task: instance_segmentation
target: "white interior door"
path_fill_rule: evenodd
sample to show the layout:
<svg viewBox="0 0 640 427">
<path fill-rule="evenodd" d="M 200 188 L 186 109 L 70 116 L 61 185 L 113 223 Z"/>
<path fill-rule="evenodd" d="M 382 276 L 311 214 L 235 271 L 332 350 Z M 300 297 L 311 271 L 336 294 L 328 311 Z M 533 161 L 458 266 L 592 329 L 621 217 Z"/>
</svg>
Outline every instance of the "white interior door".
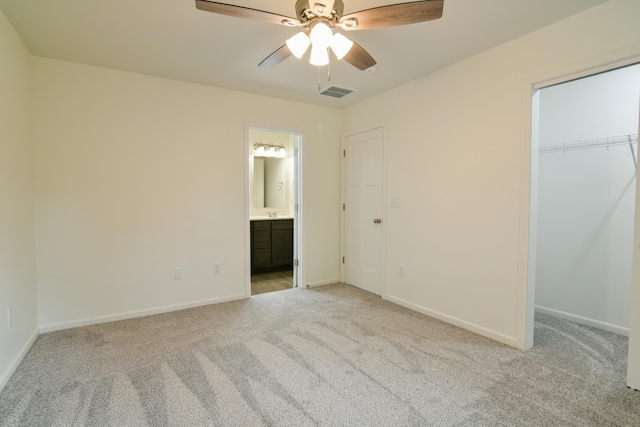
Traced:
<svg viewBox="0 0 640 427">
<path fill-rule="evenodd" d="M 384 222 L 382 217 L 383 197 L 383 129 L 379 128 L 348 136 L 345 143 L 345 282 L 378 295 L 382 294 L 382 255 Z"/>
</svg>

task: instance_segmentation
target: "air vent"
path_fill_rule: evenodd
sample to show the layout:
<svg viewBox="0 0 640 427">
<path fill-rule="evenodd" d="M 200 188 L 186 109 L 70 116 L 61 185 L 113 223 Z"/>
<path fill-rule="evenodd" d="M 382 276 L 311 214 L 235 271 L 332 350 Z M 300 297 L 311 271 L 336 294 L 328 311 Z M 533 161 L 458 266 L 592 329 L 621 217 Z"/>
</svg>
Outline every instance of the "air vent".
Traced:
<svg viewBox="0 0 640 427">
<path fill-rule="evenodd" d="M 328 96 L 336 98 L 342 98 L 356 91 L 354 90 L 340 87 L 336 86 L 332 86 L 319 93 L 322 95 Z"/>
</svg>

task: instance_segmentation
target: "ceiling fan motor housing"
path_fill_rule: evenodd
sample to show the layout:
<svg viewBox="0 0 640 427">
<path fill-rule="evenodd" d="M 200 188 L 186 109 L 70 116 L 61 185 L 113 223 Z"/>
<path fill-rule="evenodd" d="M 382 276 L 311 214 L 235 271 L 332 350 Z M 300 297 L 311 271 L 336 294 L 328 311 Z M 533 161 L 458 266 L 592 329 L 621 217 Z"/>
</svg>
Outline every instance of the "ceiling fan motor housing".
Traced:
<svg viewBox="0 0 640 427">
<path fill-rule="evenodd" d="M 295 7 L 296 11 L 296 15 L 301 23 L 304 25 L 314 18 L 322 17 L 327 19 L 333 23 L 338 23 L 343 14 L 344 5 L 342 0 L 338 0 L 323 2 L 318 2 L 311 0 L 297 0 Z"/>
</svg>

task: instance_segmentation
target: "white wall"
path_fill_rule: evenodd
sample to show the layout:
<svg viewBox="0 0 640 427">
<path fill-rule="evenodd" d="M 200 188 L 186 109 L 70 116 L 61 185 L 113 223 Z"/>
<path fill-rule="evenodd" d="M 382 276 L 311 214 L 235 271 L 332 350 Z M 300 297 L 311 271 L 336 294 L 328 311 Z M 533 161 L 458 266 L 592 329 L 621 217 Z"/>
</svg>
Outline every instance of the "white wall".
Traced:
<svg viewBox="0 0 640 427">
<path fill-rule="evenodd" d="M 38 323 L 36 295 L 34 221 L 32 176 L 33 172 L 32 149 L 29 139 L 29 53 L 1 11 L 0 14 L 0 238 L 0 391 L 4 386 L 36 336 Z M 8 329 L 7 312 L 10 307 L 13 311 L 13 326 Z"/>
<path fill-rule="evenodd" d="M 249 253 L 245 234 L 248 202 L 245 193 L 246 138 L 244 125 L 258 123 L 302 130 L 304 138 L 305 273 L 304 283 L 319 283 L 339 279 L 339 174 L 340 114 L 337 110 L 186 83 L 39 58 L 33 58 L 34 108 L 33 140 L 35 145 L 37 270 L 40 325 L 49 330 L 82 323 L 82 319 L 105 320 L 245 296 L 245 255 Z M 173 267 L 183 267 L 183 280 L 173 280 Z M 213 275 L 213 264 L 221 264 L 222 275 Z"/>
<path fill-rule="evenodd" d="M 541 152 L 539 158 L 538 229 L 536 275 L 536 305 L 539 310 L 583 323 L 624 334 L 628 334 L 636 179 L 634 157 L 628 145 L 567 151 Z M 626 68 L 542 89 L 540 97 L 540 147 L 561 143 L 624 135 L 637 134 L 640 96 L 640 65 Z"/>
<path fill-rule="evenodd" d="M 521 273 L 519 263 L 522 197 L 529 197 L 522 191 L 521 180 L 528 165 L 522 165 L 523 136 L 527 125 L 522 114 L 523 104 L 531 101 L 523 98 L 523 84 L 530 76 L 632 45 L 640 42 L 640 28 L 635 22 L 640 13 L 640 3 L 635 0 L 615 0 L 475 56 L 347 109 L 344 117 L 346 132 L 384 122 L 386 130 L 387 197 L 400 197 L 400 209 L 386 209 L 386 232 L 387 250 L 384 261 L 386 269 L 384 297 L 509 344 L 523 348 L 525 344 L 518 306 L 523 309 Z M 406 266 L 405 277 L 397 276 L 398 263 Z"/>
</svg>

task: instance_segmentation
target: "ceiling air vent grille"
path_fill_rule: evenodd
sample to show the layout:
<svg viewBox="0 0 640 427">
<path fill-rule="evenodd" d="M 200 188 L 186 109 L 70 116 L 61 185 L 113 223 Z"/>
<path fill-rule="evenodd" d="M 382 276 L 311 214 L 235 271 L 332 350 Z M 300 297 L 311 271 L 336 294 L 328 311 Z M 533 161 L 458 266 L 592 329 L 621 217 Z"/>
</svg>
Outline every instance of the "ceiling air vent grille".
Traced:
<svg viewBox="0 0 640 427">
<path fill-rule="evenodd" d="M 356 91 L 354 90 L 336 86 L 332 86 L 319 93 L 322 95 L 328 96 L 336 98 L 342 98 Z"/>
</svg>

